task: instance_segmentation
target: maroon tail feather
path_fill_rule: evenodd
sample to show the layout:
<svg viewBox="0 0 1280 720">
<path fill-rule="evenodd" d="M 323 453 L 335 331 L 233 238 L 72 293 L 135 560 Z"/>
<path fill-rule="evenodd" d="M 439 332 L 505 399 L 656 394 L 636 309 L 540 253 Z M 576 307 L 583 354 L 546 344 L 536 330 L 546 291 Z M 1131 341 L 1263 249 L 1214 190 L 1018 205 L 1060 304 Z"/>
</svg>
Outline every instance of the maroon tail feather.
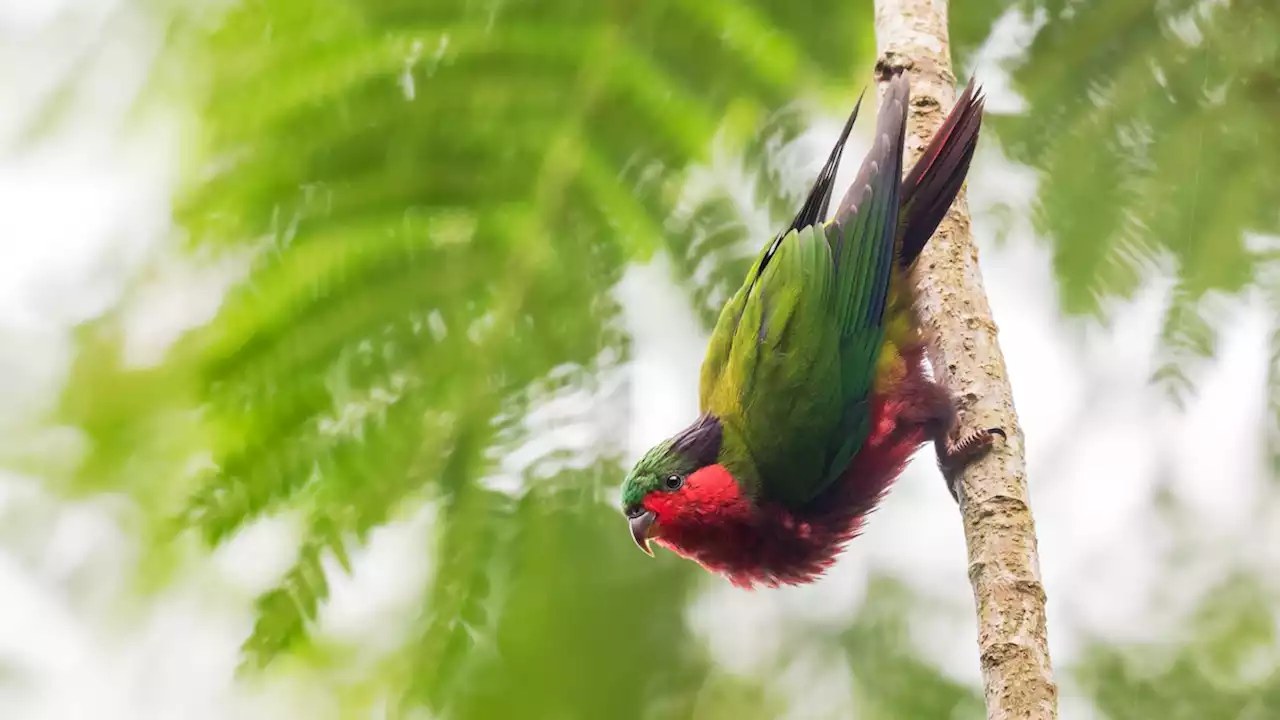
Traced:
<svg viewBox="0 0 1280 720">
<path fill-rule="evenodd" d="M 899 263 L 904 268 L 910 267 L 931 237 L 958 193 L 966 177 L 977 143 L 983 115 L 984 97 L 972 78 L 953 109 L 902 184 L 899 223 L 900 250 Z"/>
</svg>

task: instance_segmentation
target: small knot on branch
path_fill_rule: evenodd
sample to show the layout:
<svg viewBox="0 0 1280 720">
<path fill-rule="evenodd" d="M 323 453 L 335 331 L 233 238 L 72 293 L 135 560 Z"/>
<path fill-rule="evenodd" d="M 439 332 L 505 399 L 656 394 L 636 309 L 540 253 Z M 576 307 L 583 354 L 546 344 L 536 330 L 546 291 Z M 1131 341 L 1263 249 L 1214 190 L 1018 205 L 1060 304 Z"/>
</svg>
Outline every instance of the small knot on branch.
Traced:
<svg viewBox="0 0 1280 720">
<path fill-rule="evenodd" d="M 940 101 L 932 95 L 922 93 L 912 97 L 910 103 L 915 108 L 924 113 L 940 112 L 942 108 Z"/>
<path fill-rule="evenodd" d="M 874 71 L 878 81 L 883 83 L 915 66 L 914 62 L 908 57 L 898 52 L 891 50 L 887 50 L 877 60 Z"/>
</svg>

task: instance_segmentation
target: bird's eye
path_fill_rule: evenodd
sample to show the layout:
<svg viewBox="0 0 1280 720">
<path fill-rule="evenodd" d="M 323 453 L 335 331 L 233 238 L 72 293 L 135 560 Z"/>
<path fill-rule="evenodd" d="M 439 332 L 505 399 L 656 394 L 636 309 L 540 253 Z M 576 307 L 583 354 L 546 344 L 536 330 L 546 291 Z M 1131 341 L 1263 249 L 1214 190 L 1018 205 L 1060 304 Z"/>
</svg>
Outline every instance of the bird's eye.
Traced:
<svg viewBox="0 0 1280 720">
<path fill-rule="evenodd" d="M 667 489 L 672 491 L 677 490 L 682 487 L 684 483 L 684 479 L 682 476 L 673 474 L 667 477 L 665 481 L 665 486 Z"/>
</svg>

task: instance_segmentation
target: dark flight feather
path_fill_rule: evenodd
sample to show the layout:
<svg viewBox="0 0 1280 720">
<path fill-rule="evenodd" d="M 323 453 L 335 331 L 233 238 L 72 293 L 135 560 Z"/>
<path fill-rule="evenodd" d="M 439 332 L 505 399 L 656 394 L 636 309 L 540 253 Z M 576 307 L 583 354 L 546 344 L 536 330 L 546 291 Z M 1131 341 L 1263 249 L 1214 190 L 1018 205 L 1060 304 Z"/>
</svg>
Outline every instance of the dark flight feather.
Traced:
<svg viewBox="0 0 1280 720">
<path fill-rule="evenodd" d="M 814 182 L 801 208 L 787 229 L 778 234 L 766 252 L 760 266 L 761 273 L 774 255 L 782 241 L 792 230 L 798 231 L 824 222 L 828 214 L 836 176 L 842 154 L 859 112 L 865 91 L 860 95 L 825 163 Z"/>
<path fill-rule="evenodd" d="M 898 253 L 900 267 L 909 268 L 930 239 L 958 193 L 966 177 L 979 138 L 985 98 L 972 78 L 952 110 L 920 158 L 903 181 L 901 201 L 902 208 L 898 233 L 901 238 Z"/>
<path fill-rule="evenodd" d="M 842 299 L 837 301 L 842 335 L 847 336 L 863 329 L 881 325 L 892 269 L 899 212 L 899 198 L 909 87 L 906 77 L 901 75 L 890 81 L 878 115 L 873 147 L 864 160 L 855 179 L 842 200 L 826 236 L 831 244 L 836 277 L 835 286 Z"/>
</svg>

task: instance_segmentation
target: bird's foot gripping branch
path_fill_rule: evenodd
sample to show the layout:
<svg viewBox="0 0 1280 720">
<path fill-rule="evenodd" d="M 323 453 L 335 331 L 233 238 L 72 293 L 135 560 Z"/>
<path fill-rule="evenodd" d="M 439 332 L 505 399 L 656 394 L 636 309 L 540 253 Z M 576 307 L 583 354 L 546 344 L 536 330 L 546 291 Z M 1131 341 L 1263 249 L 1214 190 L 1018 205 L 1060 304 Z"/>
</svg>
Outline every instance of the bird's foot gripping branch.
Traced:
<svg viewBox="0 0 1280 720">
<path fill-rule="evenodd" d="M 1002 428 L 989 428 L 981 430 L 972 431 L 954 439 L 941 434 L 935 441 L 935 445 L 939 467 L 944 477 L 947 487 L 953 498 L 958 504 L 959 498 L 956 482 L 961 471 L 970 463 L 978 459 L 991 450 L 997 436 L 1006 441 L 1008 436 Z"/>
</svg>

